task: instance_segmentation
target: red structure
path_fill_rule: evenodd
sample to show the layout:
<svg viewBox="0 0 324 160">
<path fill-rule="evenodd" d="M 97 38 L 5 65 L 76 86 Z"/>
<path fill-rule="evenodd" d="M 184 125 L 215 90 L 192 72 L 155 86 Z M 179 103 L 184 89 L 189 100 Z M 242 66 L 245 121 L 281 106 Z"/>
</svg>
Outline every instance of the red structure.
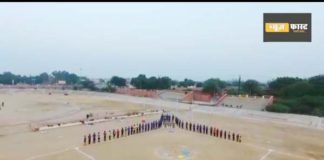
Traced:
<svg viewBox="0 0 324 160">
<path fill-rule="evenodd" d="M 190 102 L 195 101 L 210 102 L 212 98 L 212 94 L 203 92 L 202 91 L 194 90 L 196 91 L 192 91 L 188 93 L 187 94 L 183 99 L 183 101 L 187 101 Z"/>
<path fill-rule="evenodd" d="M 146 90 L 142 89 L 126 88 L 117 88 L 116 91 L 116 93 L 129 95 L 133 96 L 144 97 L 154 97 L 158 96 L 158 92 L 155 90 Z"/>
</svg>

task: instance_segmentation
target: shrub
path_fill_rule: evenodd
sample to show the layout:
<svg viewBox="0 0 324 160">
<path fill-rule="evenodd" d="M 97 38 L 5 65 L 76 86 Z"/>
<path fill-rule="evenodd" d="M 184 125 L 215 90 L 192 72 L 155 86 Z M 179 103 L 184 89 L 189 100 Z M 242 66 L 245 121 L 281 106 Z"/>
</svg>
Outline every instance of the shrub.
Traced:
<svg viewBox="0 0 324 160">
<path fill-rule="evenodd" d="M 269 106 L 266 108 L 268 112 L 269 111 L 281 113 L 288 113 L 290 109 L 289 107 L 283 104 L 277 103 L 275 104 L 274 104 L 270 106 Z"/>
</svg>

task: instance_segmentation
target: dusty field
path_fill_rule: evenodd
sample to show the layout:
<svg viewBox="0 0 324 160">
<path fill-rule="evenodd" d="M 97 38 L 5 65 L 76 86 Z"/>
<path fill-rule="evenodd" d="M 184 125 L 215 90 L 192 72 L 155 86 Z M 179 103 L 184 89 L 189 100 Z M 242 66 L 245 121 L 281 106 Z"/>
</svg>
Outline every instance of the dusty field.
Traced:
<svg viewBox="0 0 324 160">
<path fill-rule="evenodd" d="M 66 160 L 76 159 L 85 160 L 100 160 L 109 159 L 122 160 L 126 159 L 141 160 L 145 159 L 154 160 L 178 160 L 180 155 L 187 155 L 189 159 L 203 159 L 212 160 L 216 159 L 249 160 L 279 160 L 298 159 L 302 160 L 315 159 L 324 159 L 324 132 L 321 128 L 322 120 L 317 117 L 313 117 L 290 115 L 281 115 L 264 112 L 253 112 L 228 108 L 213 108 L 202 106 L 183 104 L 155 99 L 133 97 L 111 94 L 67 91 L 70 95 L 64 96 L 62 91 L 51 91 L 53 95 L 48 95 L 49 90 L 0 90 L 0 101 L 5 101 L 5 107 L 0 110 L 0 160 Z M 81 125 L 35 132 L 30 131 L 29 124 L 42 124 L 83 119 L 87 113 L 91 112 L 98 116 L 103 115 L 111 115 L 136 111 L 143 111 L 154 108 L 158 109 L 165 108 L 185 120 L 211 125 L 242 134 L 242 143 L 238 143 L 205 135 L 189 132 L 179 129 L 164 128 L 111 141 L 92 145 L 83 146 L 83 138 L 84 134 L 107 130 L 122 126 L 130 125 L 141 121 L 141 117 L 128 118 L 89 125 Z M 160 115 L 145 116 L 145 120 L 156 120 Z M 316 123 L 316 125 L 309 124 L 308 121 Z"/>
</svg>

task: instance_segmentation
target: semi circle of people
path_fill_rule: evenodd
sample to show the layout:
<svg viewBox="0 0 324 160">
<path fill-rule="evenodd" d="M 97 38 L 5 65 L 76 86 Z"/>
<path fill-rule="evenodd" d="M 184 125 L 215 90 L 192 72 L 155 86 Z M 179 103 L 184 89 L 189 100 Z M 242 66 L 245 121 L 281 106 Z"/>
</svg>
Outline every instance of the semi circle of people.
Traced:
<svg viewBox="0 0 324 160">
<path fill-rule="evenodd" d="M 102 133 L 104 142 L 108 140 L 109 141 L 136 134 L 143 133 L 161 128 L 162 126 L 167 127 L 171 127 L 175 128 L 175 125 L 181 129 L 211 136 L 228 140 L 235 141 L 241 143 L 241 135 L 227 130 L 202 124 L 189 122 L 188 121 L 184 121 L 174 115 L 166 114 L 162 114 L 160 119 L 154 121 L 148 122 L 144 122 L 135 124 L 128 126 L 115 129 L 108 130 L 107 132 L 105 129 Z M 84 145 L 88 145 L 102 142 L 101 141 L 101 132 L 94 132 L 84 136 L 83 141 Z"/>
</svg>

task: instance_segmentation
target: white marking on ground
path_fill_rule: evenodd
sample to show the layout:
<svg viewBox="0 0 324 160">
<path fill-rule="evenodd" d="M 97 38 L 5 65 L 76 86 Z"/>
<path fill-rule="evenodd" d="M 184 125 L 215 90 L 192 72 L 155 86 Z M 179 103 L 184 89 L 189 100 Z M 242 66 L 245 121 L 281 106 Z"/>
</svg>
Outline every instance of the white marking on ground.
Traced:
<svg viewBox="0 0 324 160">
<path fill-rule="evenodd" d="M 92 160 L 96 160 L 94 157 L 80 150 L 79 147 L 75 147 L 74 149 L 78 152 L 85 156 L 89 159 Z"/>
<path fill-rule="evenodd" d="M 62 153 L 72 149 L 73 148 L 67 148 L 65 149 L 56 151 L 44 154 L 42 154 L 30 157 L 24 160 L 30 160 L 37 159 L 43 157 L 45 157 L 53 155 L 60 153 Z"/>
<path fill-rule="evenodd" d="M 273 150 L 272 149 L 268 149 L 268 152 L 260 158 L 260 160 L 264 160 L 268 155 L 270 155 Z"/>
<path fill-rule="evenodd" d="M 274 152 L 280 154 L 281 154 L 292 157 L 298 158 L 300 159 L 313 160 L 313 158 L 302 156 L 286 152 L 279 151 L 271 149 L 272 151 L 270 152 Z M 242 144 L 250 146 L 257 148 L 265 149 L 266 150 L 270 150 L 264 147 L 248 143 L 242 143 Z"/>
</svg>

